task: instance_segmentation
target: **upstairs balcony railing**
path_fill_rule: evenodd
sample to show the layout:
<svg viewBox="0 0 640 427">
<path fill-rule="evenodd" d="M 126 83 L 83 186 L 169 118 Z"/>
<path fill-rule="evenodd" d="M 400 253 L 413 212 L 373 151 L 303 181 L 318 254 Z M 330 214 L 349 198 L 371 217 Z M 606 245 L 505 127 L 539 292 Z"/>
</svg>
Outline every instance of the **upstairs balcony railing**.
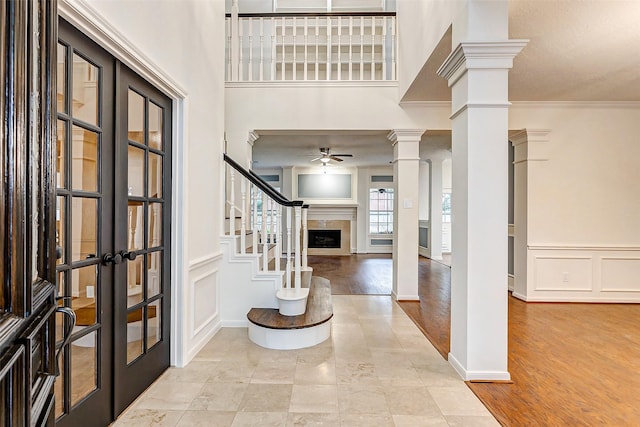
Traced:
<svg viewBox="0 0 640 427">
<path fill-rule="evenodd" d="M 336 13 L 240 14 L 233 12 L 226 18 L 226 80 L 231 82 L 296 81 L 391 81 L 396 79 L 396 17 L 394 12 L 350 13 Z"/>
</svg>

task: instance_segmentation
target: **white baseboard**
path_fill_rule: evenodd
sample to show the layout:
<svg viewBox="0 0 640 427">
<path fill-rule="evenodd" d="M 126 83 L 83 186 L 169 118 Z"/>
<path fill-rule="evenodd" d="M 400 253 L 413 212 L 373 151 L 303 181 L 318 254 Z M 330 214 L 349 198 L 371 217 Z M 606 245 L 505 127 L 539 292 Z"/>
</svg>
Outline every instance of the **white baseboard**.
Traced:
<svg viewBox="0 0 640 427">
<path fill-rule="evenodd" d="M 448 355 L 448 360 L 451 365 L 461 377 L 465 381 L 509 381 L 512 380 L 508 371 L 467 371 L 462 365 L 450 352 Z"/>
<path fill-rule="evenodd" d="M 392 291 L 392 297 L 397 301 L 419 301 L 419 296 L 417 295 L 403 295 L 395 293 L 395 291 Z"/>
</svg>

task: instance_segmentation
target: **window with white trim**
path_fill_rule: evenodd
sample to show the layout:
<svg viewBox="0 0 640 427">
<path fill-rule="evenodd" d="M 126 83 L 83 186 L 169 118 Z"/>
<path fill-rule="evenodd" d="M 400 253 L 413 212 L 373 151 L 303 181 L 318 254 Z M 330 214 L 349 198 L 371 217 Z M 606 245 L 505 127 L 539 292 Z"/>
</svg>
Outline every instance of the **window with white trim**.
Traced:
<svg viewBox="0 0 640 427">
<path fill-rule="evenodd" d="M 394 188 L 370 188 L 369 195 L 369 234 L 393 234 L 393 218 Z"/>
</svg>

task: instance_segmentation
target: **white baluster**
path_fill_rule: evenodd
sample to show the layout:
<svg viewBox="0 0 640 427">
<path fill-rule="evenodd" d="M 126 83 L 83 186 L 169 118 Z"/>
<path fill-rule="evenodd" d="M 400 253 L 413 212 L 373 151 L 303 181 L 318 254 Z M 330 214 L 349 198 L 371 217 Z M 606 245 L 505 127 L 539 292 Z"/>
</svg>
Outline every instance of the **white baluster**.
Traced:
<svg viewBox="0 0 640 427">
<path fill-rule="evenodd" d="M 349 81 L 353 80 L 352 76 L 353 66 L 353 18 L 351 15 L 349 18 L 349 58 L 348 73 L 348 77 Z"/>
<path fill-rule="evenodd" d="M 297 62 L 296 64 L 297 54 L 296 42 L 297 32 L 297 22 L 296 17 L 292 17 L 292 28 L 293 36 L 292 34 L 293 50 L 293 56 L 292 75 L 292 79 L 295 81 L 297 78 Z"/>
<path fill-rule="evenodd" d="M 331 18 L 327 17 L 326 25 L 327 39 L 327 55 L 326 76 L 326 80 L 331 80 L 331 63 L 332 41 L 331 30 L 332 32 L 331 23 Z"/>
<path fill-rule="evenodd" d="M 276 47 L 277 43 L 277 22 L 273 16 L 271 19 L 272 36 L 271 34 L 271 81 L 276 80 L 276 59 L 277 51 Z"/>
<path fill-rule="evenodd" d="M 291 252 L 292 238 L 291 234 L 292 218 L 292 208 L 287 206 L 287 219 L 286 217 L 287 225 L 287 246 L 286 269 L 286 288 L 291 288 L 291 274 L 292 270 L 291 259 Z"/>
<path fill-rule="evenodd" d="M 239 20 L 238 31 L 239 46 L 239 50 L 238 55 L 239 55 L 238 70 L 238 77 L 239 81 L 244 81 L 244 57 L 243 53 L 244 41 L 244 20 Z"/>
<path fill-rule="evenodd" d="M 308 18 L 304 16 L 304 53 L 303 78 L 306 82 L 308 73 L 307 74 L 308 60 Z"/>
<path fill-rule="evenodd" d="M 396 21 L 395 17 L 391 17 L 391 39 L 392 37 L 391 43 L 392 61 L 391 68 L 392 66 L 391 73 L 391 80 L 396 80 Z"/>
<path fill-rule="evenodd" d="M 342 17 L 338 15 L 338 33 L 337 38 L 338 36 L 337 51 L 337 80 L 340 81 L 342 80 L 342 76 L 341 47 L 342 25 Z"/>
<path fill-rule="evenodd" d="M 262 81 L 264 80 L 264 18 L 260 17 L 259 20 L 260 24 L 259 31 L 260 29 L 259 41 L 260 57 L 259 76 L 259 80 Z"/>
<path fill-rule="evenodd" d="M 364 80 L 364 18 L 362 15 L 360 18 L 360 80 Z"/>
<path fill-rule="evenodd" d="M 235 236 L 235 170 L 231 168 L 230 173 L 230 182 L 229 217 L 229 236 Z"/>
<path fill-rule="evenodd" d="M 249 55 L 248 70 L 248 81 L 253 81 L 253 18 L 249 16 L 248 23 L 249 27 L 248 28 L 248 51 Z"/>
<path fill-rule="evenodd" d="M 307 224 L 308 220 L 308 208 L 303 208 L 302 211 L 302 267 L 305 271 L 308 267 L 308 228 Z"/>
<path fill-rule="evenodd" d="M 230 25 L 231 30 L 230 51 L 230 63 L 231 73 L 230 77 L 231 81 L 238 81 L 238 73 L 240 65 L 239 54 L 240 49 L 239 28 L 240 24 L 238 14 L 239 11 L 238 6 L 238 0 L 232 0 L 231 20 Z"/>
<path fill-rule="evenodd" d="M 226 79 L 231 82 L 232 78 L 232 36 L 231 19 L 226 19 L 225 23 L 226 27 L 227 41 L 228 56 L 227 60 Z"/>
<path fill-rule="evenodd" d="M 246 180 L 243 179 L 241 182 L 241 197 L 242 201 L 241 208 L 241 234 L 240 238 L 241 242 L 241 254 L 245 254 L 246 250 Z"/>
<path fill-rule="evenodd" d="M 262 249 L 263 265 L 263 271 L 268 271 L 268 248 L 267 213 L 268 206 L 270 199 L 266 197 L 263 192 L 262 211 L 262 216 L 261 235 L 262 243 L 263 251 Z"/>
<path fill-rule="evenodd" d="M 256 186 L 252 184 L 252 191 L 253 195 L 252 200 L 253 205 L 252 208 L 253 215 L 252 216 L 252 253 L 257 255 L 258 249 L 258 231 L 257 222 L 258 214 L 257 207 L 258 201 L 259 191 Z"/>
<path fill-rule="evenodd" d="M 376 18 L 372 16 L 371 19 L 371 73 L 370 80 L 375 80 L 375 41 L 376 29 L 375 24 Z"/>
<path fill-rule="evenodd" d="M 281 47 L 282 58 L 281 59 L 281 80 L 285 80 L 286 79 L 285 72 L 285 42 L 286 24 L 285 17 L 283 17 L 282 20 L 282 31 L 281 38 L 282 42 Z"/>
<path fill-rule="evenodd" d="M 387 57 L 386 40 L 387 32 L 386 17 L 382 17 L 382 44 L 381 42 L 382 48 L 382 74 L 381 79 L 386 81 Z"/>
<path fill-rule="evenodd" d="M 320 17 L 316 16 L 315 21 L 315 80 L 319 80 L 319 18 Z"/>
<path fill-rule="evenodd" d="M 302 210 L 300 206 L 295 206 L 295 225 L 294 229 L 295 243 L 295 251 L 294 255 L 295 259 L 294 281 L 294 285 L 297 289 L 301 288 L 301 210 Z"/>
<path fill-rule="evenodd" d="M 275 272 L 281 272 L 282 244 L 282 206 L 278 204 L 276 209 L 277 213 L 276 216 L 276 231 L 277 229 L 276 238 L 276 247 L 275 268 Z"/>
</svg>

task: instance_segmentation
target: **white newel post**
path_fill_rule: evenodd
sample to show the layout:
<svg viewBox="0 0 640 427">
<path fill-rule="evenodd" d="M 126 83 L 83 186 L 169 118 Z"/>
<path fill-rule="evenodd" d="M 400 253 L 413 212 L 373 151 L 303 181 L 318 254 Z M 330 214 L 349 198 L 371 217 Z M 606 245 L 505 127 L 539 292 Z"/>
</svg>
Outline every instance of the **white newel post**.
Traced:
<svg viewBox="0 0 640 427">
<path fill-rule="evenodd" d="M 303 270 L 307 270 L 308 266 L 308 228 L 307 224 L 308 220 L 308 205 L 303 207 L 302 212 L 302 266 Z"/>
<path fill-rule="evenodd" d="M 429 231 L 429 246 L 430 258 L 436 260 L 442 260 L 442 204 L 443 184 L 442 159 L 432 159 L 430 162 L 430 201 L 429 205 L 430 211 L 429 220 L 430 218 Z"/>
<path fill-rule="evenodd" d="M 245 255 L 246 243 L 246 188 L 247 182 L 244 178 L 241 182 L 241 233 L 240 237 L 241 243 L 241 248 L 240 253 Z"/>
<path fill-rule="evenodd" d="M 257 205 L 259 191 L 256 186 L 252 184 L 252 213 L 253 211 L 251 227 L 252 233 L 252 253 L 257 255 L 258 251 L 258 233 L 257 220 L 258 216 Z"/>
<path fill-rule="evenodd" d="M 396 190 L 394 204 L 393 275 L 393 295 L 396 300 L 419 300 L 418 293 L 418 258 L 419 202 L 418 198 L 419 190 L 419 144 L 424 130 L 394 130 L 387 136 L 394 146 L 394 157 L 393 166 Z"/>
<path fill-rule="evenodd" d="M 448 359 L 451 364 L 465 380 L 510 380 L 510 375 L 507 369 L 508 303 L 507 261 L 508 199 L 508 70 L 512 67 L 513 59 L 527 43 L 522 40 L 504 40 L 491 42 L 462 42 L 455 48 L 438 71 L 439 75 L 447 79 L 452 91 L 452 167 L 453 171 L 452 190 L 452 261 L 453 265 L 451 281 L 451 348 Z"/>
<path fill-rule="evenodd" d="M 230 168 L 230 179 L 229 212 L 229 235 L 234 237 L 235 233 L 235 170 L 232 168 Z"/>
<path fill-rule="evenodd" d="M 294 228 L 295 242 L 295 249 L 294 258 L 295 256 L 294 285 L 296 289 L 301 288 L 301 213 L 302 209 L 301 206 L 295 206 L 295 224 Z"/>
<path fill-rule="evenodd" d="M 292 232 L 291 230 L 292 222 L 292 208 L 287 206 L 286 211 L 286 222 L 287 232 L 286 230 L 287 238 L 287 244 L 286 267 L 286 288 L 291 288 L 291 275 L 292 271 L 291 258 Z"/>
<path fill-rule="evenodd" d="M 270 200 L 262 191 L 262 213 L 261 232 L 261 236 L 263 249 L 262 251 L 263 271 L 268 271 L 268 238 L 267 225 L 268 227 L 267 218 L 267 211 Z"/>
<path fill-rule="evenodd" d="M 281 269 L 282 247 L 282 235 L 283 237 L 282 228 L 282 206 L 278 204 L 277 207 L 276 231 L 277 229 L 276 238 L 276 246 L 275 267 L 275 271 L 280 273 Z"/>
<path fill-rule="evenodd" d="M 232 0 L 231 17 L 231 41 L 230 46 L 231 76 L 231 81 L 238 81 L 240 63 L 239 58 L 240 51 L 239 38 L 239 19 L 238 15 L 239 11 L 238 4 L 238 0 Z"/>
</svg>

